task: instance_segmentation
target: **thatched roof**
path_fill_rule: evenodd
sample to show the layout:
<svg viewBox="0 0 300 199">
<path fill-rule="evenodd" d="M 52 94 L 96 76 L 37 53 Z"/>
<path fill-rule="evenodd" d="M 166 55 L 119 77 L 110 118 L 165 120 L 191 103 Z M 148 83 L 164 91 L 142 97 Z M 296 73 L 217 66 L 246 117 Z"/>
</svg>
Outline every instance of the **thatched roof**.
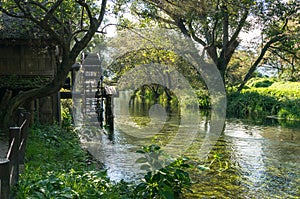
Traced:
<svg viewBox="0 0 300 199">
<path fill-rule="evenodd" d="M 0 13 L 0 40 L 28 40 L 33 39 L 40 40 L 49 39 L 49 35 L 42 31 L 41 30 L 41 29 L 31 22 L 25 19 L 11 17 L 3 13 Z"/>
</svg>

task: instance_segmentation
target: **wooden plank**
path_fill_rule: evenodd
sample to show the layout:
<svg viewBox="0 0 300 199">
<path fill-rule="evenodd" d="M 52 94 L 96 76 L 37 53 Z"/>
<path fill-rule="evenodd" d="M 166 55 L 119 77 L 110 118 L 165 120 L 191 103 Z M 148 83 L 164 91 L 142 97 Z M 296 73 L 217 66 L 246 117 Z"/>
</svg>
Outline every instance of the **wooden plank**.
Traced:
<svg viewBox="0 0 300 199">
<path fill-rule="evenodd" d="M 55 61 L 54 56 L 50 51 L 45 51 L 44 48 L 36 48 L 25 46 L 21 46 L 18 45 L 14 46 L 10 46 L 0 47 L 0 75 L 27 75 L 25 74 L 33 75 L 43 75 L 47 71 L 51 71 L 52 76 L 56 71 L 56 65 Z"/>
<path fill-rule="evenodd" d="M 5 158 L 6 159 L 0 159 L 0 198 L 3 199 L 9 199 L 10 187 L 10 178 L 9 165 L 10 161 L 9 160 Z"/>
<path fill-rule="evenodd" d="M 10 163 L 10 171 L 11 179 L 10 183 L 11 185 L 15 185 L 18 182 L 19 178 L 19 152 L 20 140 L 20 136 L 21 128 L 19 127 L 10 127 L 9 129 L 10 139 L 11 141 L 14 140 L 14 142 L 12 146 L 10 158 L 9 157 Z"/>
<path fill-rule="evenodd" d="M 10 199 L 10 187 L 16 185 L 19 179 L 19 164 L 23 162 L 25 153 L 25 149 L 29 125 L 30 113 L 25 112 L 21 112 L 19 109 L 18 114 L 18 119 L 19 127 L 9 127 L 9 140 L 10 146 L 6 156 L 6 158 L 0 158 L 0 199 Z"/>
<path fill-rule="evenodd" d="M 10 143 L 9 148 L 7 153 L 6 158 L 9 159 L 12 157 L 13 152 L 11 151 L 13 151 L 13 147 L 15 143 L 15 139 L 13 138 L 14 139 L 10 140 Z"/>
<path fill-rule="evenodd" d="M 27 143 L 28 133 L 28 131 L 30 123 L 31 114 L 27 112 L 26 112 L 22 114 L 24 114 L 24 119 L 25 119 L 22 125 L 21 133 L 20 138 L 21 144 L 20 142 L 19 151 L 19 158 L 18 163 L 20 164 L 24 164 L 25 156 L 25 151 Z"/>
</svg>

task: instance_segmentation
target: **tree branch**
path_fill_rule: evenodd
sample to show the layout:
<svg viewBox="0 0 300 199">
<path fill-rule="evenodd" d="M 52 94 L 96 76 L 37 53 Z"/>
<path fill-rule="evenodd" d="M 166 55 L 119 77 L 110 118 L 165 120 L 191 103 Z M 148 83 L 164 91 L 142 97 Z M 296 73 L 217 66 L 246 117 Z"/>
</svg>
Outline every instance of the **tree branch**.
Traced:
<svg viewBox="0 0 300 199">
<path fill-rule="evenodd" d="M 206 47 L 207 45 L 208 44 L 201 39 L 202 38 L 197 37 L 191 23 L 189 25 L 189 32 L 191 36 L 195 41 L 199 43 L 203 46 Z"/>
<path fill-rule="evenodd" d="M 105 11 L 107 2 L 107 0 L 102 0 L 102 2 L 100 12 L 98 19 L 95 18 L 91 15 L 87 15 L 92 18 L 90 18 L 90 25 L 84 37 L 74 45 L 70 53 L 70 56 L 75 59 L 76 59 L 77 55 L 86 47 L 88 43 L 91 39 L 95 33 L 98 29 L 104 18 Z"/>
<path fill-rule="evenodd" d="M 215 41 L 216 33 L 215 33 L 218 26 L 219 21 L 219 17 L 216 17 L 216 18 L 212 31 L 211 36 L 212 34 L 212 39 L 211 44 L 214 45 L 215 45 Z M 219 10 L 217 9 L 216 9 L 217 11 Z M 218 7 L 217 5 L 216 7 Z M 219 1 L 218 2 L 219 4 Z"/>
<path fill-rule="evenodd" d="M 1 6 L 0 7 L 0 11 L 7 15 L 11 17 L 18 18 L 24 18 L 24 15 L 20 15 L 16 13 L 12 13 L 6 10 Z"/>
<path fill-rule="evenodd" d="M 249 10 L 247 9 L 246 8 L 244 14 L 243 14 L 241 19 L 238 23 L 238 25 L 229 42 L 229 44 L 235 42 L 233 41 L 237 40 L 237 38 L 240 32 L 244 26 L 247 18 L 249 14 Z"/>
<path fill-rule="evenodd" d="M 77 3 L 83 7 L 86 11 L 88 15 L 89 20 L 90 18 L 90 23 L 92 23 L 91 19 L 93 18 L 92 12 L 91 12 L 90 8 L 86 2 L 81 0 L 76 0 Z"/>
<path fill-rule="evenodd" d="M 66 28 L 66 27 L 62 21 L 57 18 L 54 14 L 55 10 L 56 11 L 63 1 L 64 0 L 62 0 L 55 2 L 55 3 L 50 9 L 50 10 L 48 9 L 40 3 L 39 3 L 35 1 L 31 1 L 28 3 L 37 6 L 43 10 L 46 14 L 41 21 L 41 23 L 49 23 L 49 19 L 52 18 L 53 18 L 55 22 L 64 28 L 64 32 L 65 31 L 69 33 L 70 32 L 68 28 Z"/>
<path fill-rule="evenodd" d="M 23 14 L 23 16 L 18 18 L 25 18 L 33 22 L 41 28 L 43 29 L 51 35 L 51 38 L 59 42 L 61 46 L 65 46 L 66 44 L 64 40 L 62 39 L 60 35 L 55 32 L 55 31 L 51 29 L 51 25 L 50 27 L 48 23 L 45 23 L 47 22 L 37 20 L 35 17 L 33 17 L 29 9 L 25 9 L 21 4 L 19 0 L 14 0 L 15 3 L 20 10 Z"/>
<path fill-rule="evenodd" d="M 229 21 L 228 10 L 227 5 L 223 5 L 222 7 L 223 19 L 223 41 L 222 50 L 225 51 L 228 45 L 229 39 Z"/>
<path fill-rule="evenodd" d="M 261 51 L 260 54 L 254 63 L 250 68 L 248 72 L 245 76 L 243 81 L 240 86 L 239 85 L 238 91 L 241 91 L 244 86 L 246 83 L 251 77 L 253 73 L 256 69 L 261 61 L 264 57 L 265 54 L 268 50 L 272 44 L 282 40 L 286 38 L 286 36 L 285 34 L 281 34 L 279 35 L 278 35 L 269 40 L 264 46 Z"/>
<path fill-rule="evenodd" d="M 49 10 L 45 9 L 45 11 L 47 11 L 46 15 L 44 16 L 44 20 L 47 21 L 48 21 L 50 17 L 54 17 L 54 15 L 53 15 L 56 9 L 62 4 L 63 0 L 57 0 L 54 4 Z M 61 24 L 63 23 L 55 17 L 56 21 L 60 23 Z M 38 4 L 37 2 L 36 4 Z"/>
</svg>

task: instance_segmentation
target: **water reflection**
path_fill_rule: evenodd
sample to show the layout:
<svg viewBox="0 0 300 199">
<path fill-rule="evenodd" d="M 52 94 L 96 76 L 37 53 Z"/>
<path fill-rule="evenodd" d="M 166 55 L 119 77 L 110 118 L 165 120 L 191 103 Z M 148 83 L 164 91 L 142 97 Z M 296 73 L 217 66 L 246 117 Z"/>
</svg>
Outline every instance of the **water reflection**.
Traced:
<svg viewBox="0 0 300 199">
<path fill-rule="evenodd" d="M 220 155 L 222 163 L 228 163 L 228 168 L 218 171 L 219 165 L 212 165 L 212 169 L 206 173 L 198 174 L 191 174 L 197 183 L 193 186 L 194 194 L 187 194 L 187 198 L 205 198 L 209 197 L 222 198 L 297 198 L 300 194 L 300 124 L 289 125 L 289 127 L 285 127 L 273 120 L 268 120 L 266 125 L 260 122 L 245 120 L 228 119 L 226 123 L 226 127 L 222 135 L 210 152 L 209 157 L 215 154 Z M 108 169 L 109 176 L 114 180 L 126 179 L 127 180 L 138 179 L 144 173 L 135 161 L 140 155 L 134 152 L 140 147 L 154 142 L 161 145 L 167 145 L 171 140 L 175 138 L 178 131 L 182 114 L 182 109 L 171 108 L 173 112 L 165 112 L 166 106 L 162 104 L 155 106 L 152 115 L 150 110 L 154 103 L 146 100 L 142 103 L 132 102 L 130 112 L 126 112 L 119 104 L 115 104 L 115 108 L 124 114 L 115 119 L 122 123 L 122 130 L 117 128 L 114 135 L 114 144 L 107 137 L 100 133 L 98 138 L 92 142 L 86 142 L 85 144 L 94 156 L 101 161 L 103 161 Z M 206 112 L 198 115 L 199 121 L 196 127 L 194 124 L 184 126 L 185 130 L 190 129 L 197 129 L 197 136 L 193 138 L 194 142 L 184 154 L 193 158 L 198 158 L 198 154 L 203 144 L 206 134 L 211 127 L 210 118 L 210 114 Z M 151 132 L 142 138 L 125 133 L 129 129 L 136 129 L 134 133 L 139 134 L 139 128 L 150 125 L 154 118 L 159 118 L 157 122 L 162 121 L 161 125 L 154 126 L 147 129 L 152 130 L 156 133 Z M 204 163 L 208 165 L 211 159 L 208 158 Z"/>
<path fill-rule="evenodd" d="M 259 198 L 288 197 L 299 195 L 300 164 L 299 160 L 300 148 L 300 132 L 299 128 L 293 128 L 291 129 L 278 126 L 262 126 L 247 124 L 237 120 L 228 120 L 226 126 L 223 139 L 227 142 L 227 147 L 223 149 L 231 152 L 230 163 L 238 166 L 237 168 L 242 178 L 241 182 L 242 186 L 247 187 L 247 194 L 243 193 L 244 196 L 254 196 Z M 225 183 L 228 179 L 224 178 L 221 182 Z"/>
</svg>

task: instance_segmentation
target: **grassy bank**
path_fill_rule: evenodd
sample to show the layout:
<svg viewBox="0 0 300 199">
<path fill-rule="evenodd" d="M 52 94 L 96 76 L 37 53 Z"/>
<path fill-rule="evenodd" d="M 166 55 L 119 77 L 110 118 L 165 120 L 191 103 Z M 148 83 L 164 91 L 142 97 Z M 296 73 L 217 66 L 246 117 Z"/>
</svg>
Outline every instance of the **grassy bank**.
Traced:
<svg viewBox="0 0 300 199">
<path fill-rule="evenodd" d="M 26 152 L 26 157 L 25 168 L 20 177 L 19 183 L 13 190 L 15 198 L 25 199 L 26 198 L 51 198 L 55 199 L 59 198 L 114 199 L 127 198 L 125 199 L 150 198 L 179 198 L 182 192 L 187 189 L 191 183 L 188 173 L 183 170 L 190 165 L 183 159 L 179 158 L 167 167 L 146 174 L 143 181 L 134 183 L 121 181 L 117 183 L 110 181 L 105 170 L 101 168 L 101 164 L 97 163 L 86 151 L 81 148 L 77 134 L 70 128 L 61 128 L 55 124 L 51 126 L 38 126 L 31 129 Z M 145 147 L 140 150 L 146 157 L 138 160 L 137 164 L 139 163 L 144 168 L 149 169 L 160 152 L 159 147 L 154 146 Z"/>
<path fill-rule="evenodd" d="M 272 117 L 281 119 L 294 120 L 300 120 L 300 82 L 278 82 L 273 79 L 267 78 L 261 78 L 259 79 L 254 79 L 247 84 L 246 88 L 239 93 L 236 92 L 235 89 L 231 90 L 228 95 L 228 102 L 227 111 L 229 116 L 240 117 Z"/>
<path fill-rule="evenodd" d="M 40 126 L 36 127 L 31 130 L 26 153 L 26 159 L 25 168 L 20 177 L 20 182 L 14 191 L 15 191 L 16 198 L 96 198 L 100 196 L 108 198 L 113 198 L 113 195 L 119 195 L 116 189 L 112 190 L 112 185 L 106 175 L 105 170 L 99 169 L 100 165 L 93 161 L 87 152 L 81 149 L 77 136 L 71 130 L 63 129 L 56 125 L 52 126 Z M 112 196 L 107 196 L 108 191 Z"/>
</svg>

